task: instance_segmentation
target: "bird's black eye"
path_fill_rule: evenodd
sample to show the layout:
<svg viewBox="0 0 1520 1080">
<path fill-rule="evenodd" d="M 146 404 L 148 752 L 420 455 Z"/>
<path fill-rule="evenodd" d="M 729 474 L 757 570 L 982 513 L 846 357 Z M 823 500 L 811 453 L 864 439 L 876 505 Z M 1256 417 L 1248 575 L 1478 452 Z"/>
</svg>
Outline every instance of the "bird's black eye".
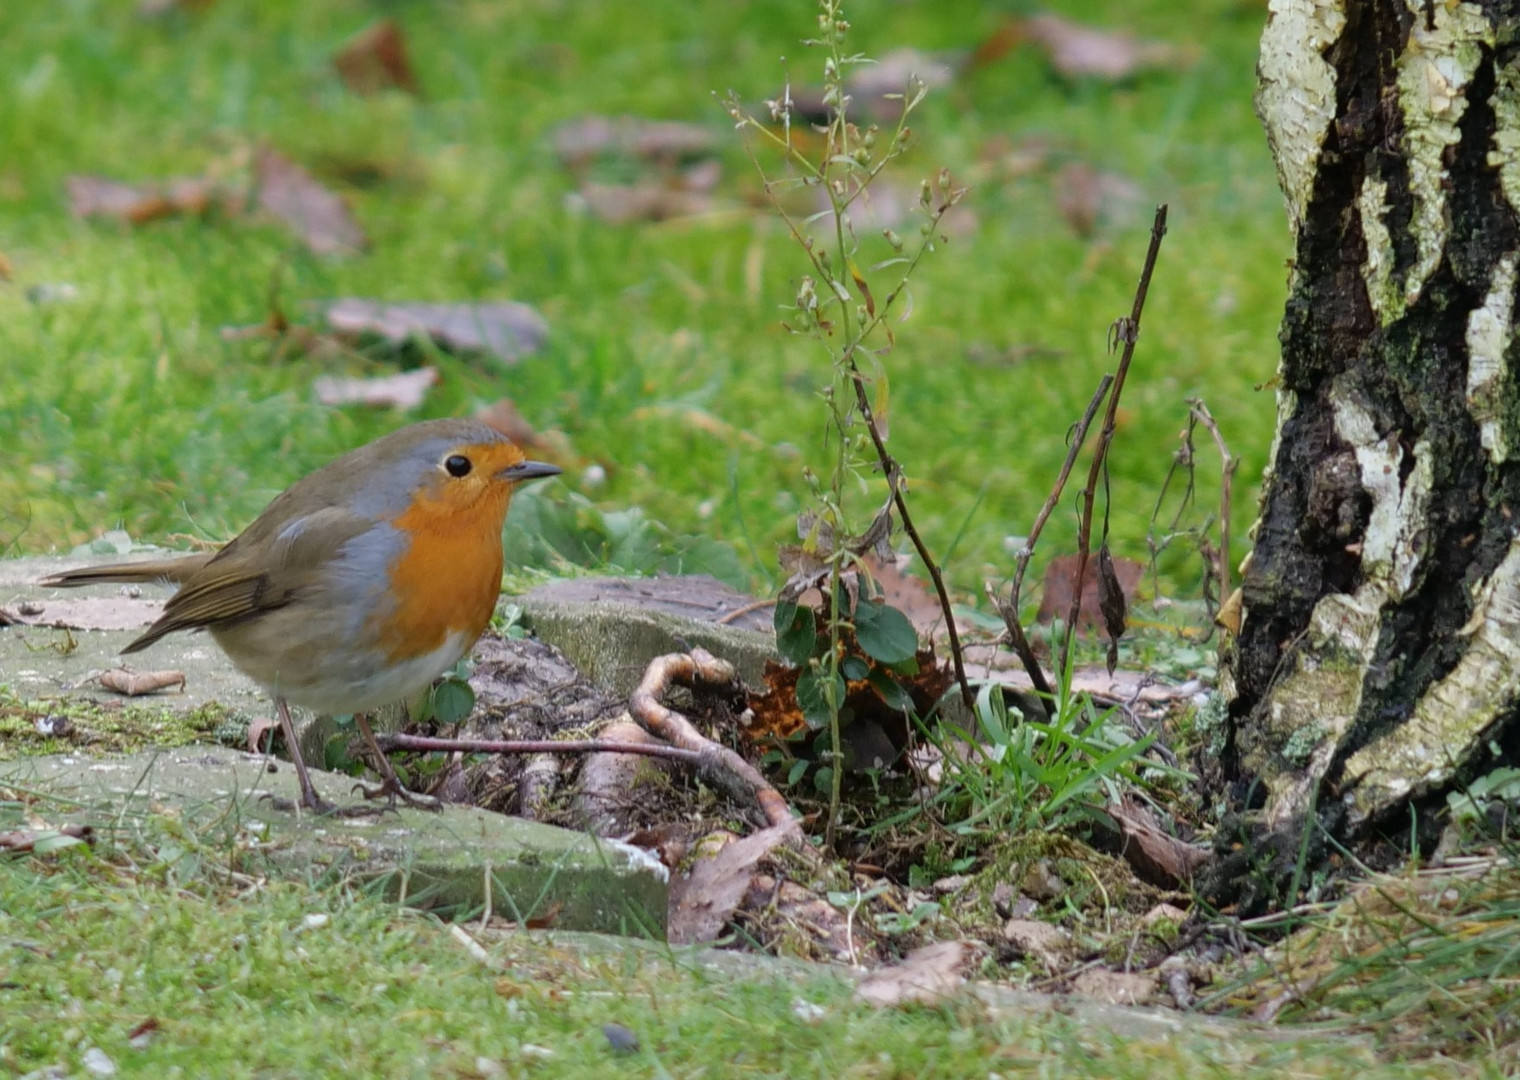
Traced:
<svg viewBox="0 0 1520 1080">
<path fill-rule="evenodd" d="M 454 454 L 445 459 L 444 466 L 447 472 L 452 476 L 458 478 L 466 475 L 472 470 L 472 463 L 468 457 L 458 454 Z"/>
</svg>

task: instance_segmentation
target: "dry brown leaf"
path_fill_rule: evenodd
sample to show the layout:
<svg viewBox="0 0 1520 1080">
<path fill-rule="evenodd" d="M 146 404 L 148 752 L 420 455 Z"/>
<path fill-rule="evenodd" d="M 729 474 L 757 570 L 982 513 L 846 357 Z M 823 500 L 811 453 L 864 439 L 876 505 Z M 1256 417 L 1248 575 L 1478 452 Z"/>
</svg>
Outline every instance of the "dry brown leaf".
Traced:
<svg viewBox="0 0 1520 1080">
<path fill-rule="evenodd" d="M 565 432 L 555 429 L 536 431 L 510 399 L 502 398 L 476 412 L 476 418 L 506 435 L 533 458 L 568 468 L 583 462 L 575 453 Z"/>
<path fill-rule="evenodd" d="M 329 406 L 362 405 L 377 408 L 413 409 L 421 405 L 429 389 L 440 380 L 436 368 L 424 367 L 419 369 L 383 376 L 366 378 L 350 377 L 321 377 L 313 385 L 318 401 Z"/>
<path fill-rule="evenodd" d="M 876 582 L 882 589 L 884 602 L 902 612 L 926 639 L 944 628 L 943 609 L 932 586 L 920 578 L 906 573 L 904 569 L 912 560 L 900 557 L 890 562 L 880 561 L 868 554 L 864 560 Z"/>
<path fill-rule="evenodd" d="M 1080 24 L 1054 14 L 1042 14 L 1023 19 L 1015 33 L 1039 45 L 1046 53 L 1053 68 L 1060 74 L 1069 78 L 1093 77 L 1121 81 L 1147 69 L 1173 67 L 1190 62 L 1189 51 L 1168 43 L 1141 39 L 1129 34 Z"/>
<path fill-rule="evenodd" d="M 250 753 L 264 753 L 266 749 L 265 744 L 265 736 L 270 734 L 280 728 L 279 722 L 273 718 L 265 717 L 260 717 L 250 721 L 246 737 L 246 745 Z"/>
<path fill-rule="evenodd" d="M 1046 567 L 1041 604 L 1037 616 L 1039 623 L 1047 625 L 1057 618 L 1064 620 L 1069 616 L 1074 589 L 1074 578 L 1078 558 L 1075 553 L 1054 557 Z M 1084 568 L 1082 596 L 1077 623 L 1080 628 L 1101 628 L 1104 623 L 1099 589 L 1097 557 L 1089 557 Z M 1113 559 L 1114 574 L 1127 606 L 1133 605 L 1136 590 L 1144 575 L 1144 565 L 1136 560 L 1121 557 Z"/>
<path fill-rule="evenodd" d="M 961 973 L 970 957 L 970 950 L 964 942 L 941 942 L 912 950 L 899 964 L 876 969 L 861 980 L 856 989 L 856 998 L 877 1007 L 885 1007 L 909 1004 L 934 1005 L 948 998 L 964 982 Z"/>
<path fill-rule="evenodd" d="M 713 855 L 699 855 L 689 874 L 677 877 L 671 882 L 670 913 L 667 937 L 671 944 L 690 944 L 715 940 L 730 920 L 748 890 L 758 864 L 770 851 L 798 832 L 795 822 L 785 822 L 726 844 Z"/>
<path fill-rule="evenodd" d="M 659 164 L 669 165 L 714 153 L 720 144 L 715 132 L 706 126 L 678 122 L 646 120 L 631 116 L 613 117 L 590 115 L 562 125 L 553 132 L 551 140 L 557 155 L 568 168 L 579 168 L 603 156 L 643 159 Z"/>
<path fill-rule="evenodd" d="M 258 206 L 281 220 L 295 232 L 313 253 L 320 255 L 349 254 L 367 247 L 367 239 L 342 197 L 328 190 L 303 168 L 284 155 L 268 147 L 263 147 L 257 152 L 254 167 Z"/>
<path fill-rule="evenodd" d="M 1120 175 L 1096 170 L 1090 165 L 1081 161 L 1065 164 L 1054 177 L 1053 184 L 1058 209 L 1077 234 L 1083 237 L 1091 237 L 1101 224 L 1112 226 L 1126 221 L 1143 200 L 1143 192 L 1135 183 Z"/>
<path fill-rule="evenodd" d="M 114 669 L 100 674 L 98 681 L 104 688 L 126 696 L 143 696 L 172 687 L 183 690 L 187 681 L 183 671 L 169 670 L 146 672 L 134 672 L 124 669 Z"/>
<path fill-rule="evenodd" d="M 171 216 L 203 214 L 211 207 L 216 188 L 207 180 L 191 178 L 180 178 L 159 182 L 129 184 L 93 176 L 71 175 L 65 181 L 71 210 L 78 217 L 107 217 L 136 225 Z"/>
<path fill-rule="evenodd" d="M 541 315 L 527 304 L 505 301 L 473 303 L 394 303 L 356 298 L 344 298 L 317 304 L 325 321 L 335 333 L 360 341 L 375 336 L 400 349 L 414 338 L 426 339 L 451 352 L 481 352 L 508 364 L 539 349 L 547 337 L 549 327 Z"/>
<path fill-rule="evenodd" d="M 362 30 L 347 41 L 333 56 L 333 62 L 345 86 L 356 94 L 367 95 L 394 88 L 415 95 L 420 91 L 410 63 L 405 36 L 399 24 L 393 18 L 383 18 Z"/>
<path fill-rule="evenodd" d="M 1126 795 L 1123 800 L 1106 808 L 1109 815 L 1119 827 L 1123 836 L 1123 856 L 1140 878 L 1161 888 L 1176 888 L 1187 884 L 1196 870 L 1211 858 L 1210 849 L 1188 843 L 1166 833 L 1149 808 L 1132 797 Z"/>
<path fill-rule="evenodd" d="M 0 281 L 10 282 L 13 277 L 13 268 L 11 263 L 4 253 L 0 251 Z"/>
<path fill-rule="evenodd" d="M 55 829 L 24 829 L 0 833 L 0 853 L 22 854 L 31 852 L 39 841 L 62 836 L 85 841 L 89 843 L 93 843 L 93 829 L 91 825 L 67 824 Z"/>
<path fill-rule="evenodd" d="M 580 187 L 579 194 L 593 214 L 602 220 L 616 225 L 639 221 L 659 221 L 708 213 L 716 206 L 713 196 L 707 191 L 675 187 L 649 182 L 632 185 L 614 185 L 588 182 Z"/>
<path fill-rule="evenodd" d="M 1215 618 L 1216 624 L 1232 635 L 1239 635 L 1243 616 L 1243 590 L 1237 587 L 1221 606 Z"/>
</svg>

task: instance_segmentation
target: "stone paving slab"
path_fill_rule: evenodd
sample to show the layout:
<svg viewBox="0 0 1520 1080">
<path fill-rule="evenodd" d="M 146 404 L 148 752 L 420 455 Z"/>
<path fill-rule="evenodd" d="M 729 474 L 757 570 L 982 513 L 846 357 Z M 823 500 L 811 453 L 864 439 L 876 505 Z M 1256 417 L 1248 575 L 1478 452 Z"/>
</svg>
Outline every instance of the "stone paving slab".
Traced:
<svg viewBox="0 0 1520 1080">
<path fill-rule="evenodd" d="M 243 871 L 319 882 L 340 878 L 372 884 L 394 899 L 445 914 L 479 914 L 487 900 L 487 875 L 493 912 L 515 921 L 542 920 L 561 930 L 584 930 L 663 939 L 666 920 L 668 871 L 644 851 L 613 841 L 469 807 L 451 806 L 438 813 L 409 809 L 356 818 L 329 817 L 278 809 L 263 793 L 293 800 L 296 793 L 294 770 L 281 762 L 269 773 L 265 758 L 216 747 L 193 748 L 98 758 L 75 755 L 39 756 L 0 764 L 0 787 L 44 793 L 48 798 L 34 805 L 37 813 L 54 826 L 65 821 L 90 823 L 105 842 L 119 829 L 139 828 L 154 815 L 177 816 L 202 834 L 202 842 L 214 851 L 230 844 Z M 314 770 L 313 778 L 322 796 L 338 803 L 352 803 L 349 776 Z"/>
</svg>

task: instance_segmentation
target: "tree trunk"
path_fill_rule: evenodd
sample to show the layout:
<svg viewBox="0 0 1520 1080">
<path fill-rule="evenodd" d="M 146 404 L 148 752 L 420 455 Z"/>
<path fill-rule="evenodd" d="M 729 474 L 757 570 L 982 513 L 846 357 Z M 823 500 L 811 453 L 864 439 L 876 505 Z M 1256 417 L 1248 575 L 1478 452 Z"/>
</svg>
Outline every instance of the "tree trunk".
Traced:
<svg viewBox="0 0 1520 1080">
<path fill-rule="evenodd" d="M 1207 888 L 1217 899 L 1255 908 L 1279 899 L 1306 854 L 1313 869 L 1328 838 L 1361 843 L 1383 831 L 1433 844 L 1446 792 L 1499 764 L 1520 762 L 1520 338 L 1517 334 L 1517 265 L 1520 261 L 1520 0 L 1272 0 L 1260 52 L 1257 106 L 1274 153 L 1297 245 L 1281 339 L 1277 431 L 1242 586 L 1242 622 L 1224 652 L 1216 777 L 1231 814 L 1221 835 L 1223 858 Z"/>
</svg>

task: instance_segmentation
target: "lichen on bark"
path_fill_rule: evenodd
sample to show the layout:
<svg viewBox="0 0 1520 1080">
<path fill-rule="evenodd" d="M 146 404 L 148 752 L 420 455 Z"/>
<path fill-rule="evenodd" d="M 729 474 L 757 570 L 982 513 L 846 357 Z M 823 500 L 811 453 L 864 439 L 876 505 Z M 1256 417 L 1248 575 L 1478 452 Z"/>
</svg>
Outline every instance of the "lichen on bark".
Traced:
<svg viewBox="0 0 1520 1080">
<path fill-rule="evenodd" d="M 1283 835 L 1315 817 L 1330 834 L 1355 842 L 1382 820 L 1401 819 L 1408 806 L 1489 765 L 1488 745 L 1520 746 L 1520 465 L 1513 457 L 1520 433 L 1520 289 L 1520 6 L 1508 0 L 1430 4 L 1422 0 L 1372 0 L 1357 4 L 1274 0 L 1262 42 L 1257 105 L 1276 159 L 1297 248 L 1281 336 L 1278 425 L 1242 587 L 1242 620 L 1225 650 L 1220 685 L 1228 700 L 1220 805 L 1237 830 L 1258 830 L 1267 860 L 1299 848 Z"/>
</svg>

